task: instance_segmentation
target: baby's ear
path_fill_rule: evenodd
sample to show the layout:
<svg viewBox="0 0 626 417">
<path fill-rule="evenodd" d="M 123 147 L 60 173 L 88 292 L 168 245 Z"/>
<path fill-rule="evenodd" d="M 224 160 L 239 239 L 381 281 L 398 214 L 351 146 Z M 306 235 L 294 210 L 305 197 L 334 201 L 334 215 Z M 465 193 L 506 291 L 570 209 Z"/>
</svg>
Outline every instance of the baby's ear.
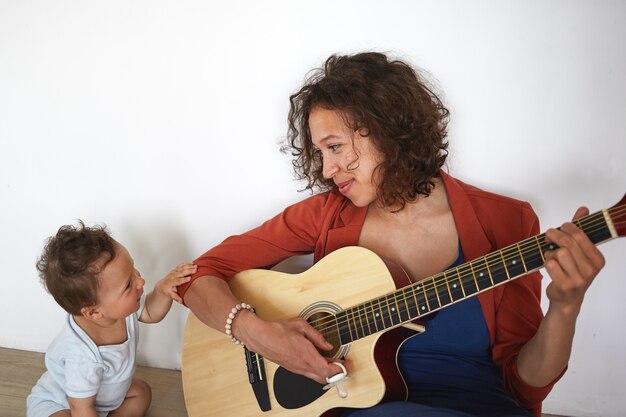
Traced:
<svg viewBox="0 0 626 417">
<path fill-rule="evenodd" d="M 81 312 L 82 316 L 88 320 L 95 320 L 100 318 L 101 314 L 97 306 L 89 306 L 87 307 L 82 307 Z"/>
</svg>

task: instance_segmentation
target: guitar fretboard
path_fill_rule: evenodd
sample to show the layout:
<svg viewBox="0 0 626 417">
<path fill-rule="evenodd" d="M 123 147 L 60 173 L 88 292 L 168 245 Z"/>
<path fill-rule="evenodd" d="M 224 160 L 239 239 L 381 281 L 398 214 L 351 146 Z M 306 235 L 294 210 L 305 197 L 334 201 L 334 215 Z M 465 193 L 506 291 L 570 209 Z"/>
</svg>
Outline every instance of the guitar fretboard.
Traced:
<svg viewBox="0 0 626 417">
<path fill-rule="evenodd" d="M 555 245 L 546 242 L 544 233 L 526 239 L 518 243 L 476 259 L 380 297 L 338 312 L 330 322 L 321 323 L 325 328 L 336 327 L 340 342 L 344 345 L 370 335 L 422 317 L 428 314 L 534 271 L 542 267 L 545 261 L 544 255 L 546 251 L 556 249 Z M 616 237 L 611 230 L 610 220 L 604 210 L 582 218 L 574 222 L 590 239 L 595 245 Z"/>
</svg>

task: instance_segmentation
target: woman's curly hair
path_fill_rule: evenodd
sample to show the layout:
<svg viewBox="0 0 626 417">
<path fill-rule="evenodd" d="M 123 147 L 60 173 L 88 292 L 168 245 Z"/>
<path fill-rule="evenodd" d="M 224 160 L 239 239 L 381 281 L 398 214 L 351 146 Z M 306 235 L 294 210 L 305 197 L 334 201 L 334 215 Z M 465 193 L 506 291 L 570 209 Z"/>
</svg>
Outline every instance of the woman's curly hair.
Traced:
<svg viewBox="0 0 626 417">
<path fill-rule="evenodd" d="M 98 275 L 110 261 L 114 259 L 116 243 L 105 226 L 86 227 L 81 220 L 78 227 L 67 225 L 61 226 L 55 236 L 50 237 L 47 241 L 41 256 L 37 261 L 36 266 L 43 284 L 59 305 L 70 314 L 80 315 L 82 307 L 88 307 L 97 304 Z"/>
<path fill-rule="evenodd" d="M 329 190 L 334 186 L 332 179 L 325 179 L 322 174 L 322 157 L 314 148 L 308 123 L 310 112 L 316 107 L 340 111 L 348 126 L 355 131 L 364 132 L 373 139 L 375 146 L 384 156 L 384 162 L 378 167 L 383 175 L 378 190 L 378 196 L 383 205 L 401 210 L 407 202 L 413 201 L 420 195 L 428 196 L 434 185 L 432 180 L 446 161 L 448 144 L 446 140 L 449 112 L 442 102 L 410 65 L 398 60 L 391 60 L 383 53 L 368 52 L 345 56 L 331 55 L 323 67 L 312 71 L 308 76 L 303 87 L 296 93 L 290 96 L 289 127 L 286 143 L 282 148 L 283 152 L 289 152 L 294 158 L 292 162 L 297 178 L 308 181 L 305 189 Z"/>
</svg>

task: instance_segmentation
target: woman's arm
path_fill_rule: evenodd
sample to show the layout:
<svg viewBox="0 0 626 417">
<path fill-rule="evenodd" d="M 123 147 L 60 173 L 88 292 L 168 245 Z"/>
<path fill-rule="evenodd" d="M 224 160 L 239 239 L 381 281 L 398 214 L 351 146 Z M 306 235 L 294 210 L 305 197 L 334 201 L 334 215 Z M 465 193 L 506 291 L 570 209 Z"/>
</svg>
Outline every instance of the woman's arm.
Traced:
<svg viewBox="0 0 626 417">
<path fill-rule="evenodd" d="M 529 385 L 539 387 L 549 384 L 563 372 L 570 358 L 576 322 L 586 292 L 595 277 L 605 264 L 604 257 L 598 249 L 581 230 L 571 223 L 566 223 L 559 229 L 551 229 L 546 232 L 547 240 L 559 246 L 557 250 L 546 253 L 545 267 L 552 280 L 545 291 L 550 302 L 548 310 L 536 333 L 522 348 L 517 359 L 517 367 L 520 377 Z M 579 218 L 589 213 L 587 208 L 579 208 L 573 219 Z"/>
<path fill-rule="evenodd" d="M 303 375 L 320 383 L 325 383 L 325 378 L 341 372 L 340 368 L 329 363 L 328 359 L 322 356 L 316 349 L 331 350 L 333 346 L 325 340 L 322 335 L 304 320 L 299 318 L 282 321 L 265 321 L 244 308 L 236 314 L 232 324 L 232 334 L 251 350 L 262 355 L 269 360 L 295 373 Z M 224 332 L 226 320 L 233 307 L 241 302 L 232 293 L 226 281 L 215 276 L 203 276 L 194 280 L 185 294 L 185 302 L 200 321 L 220 332 Z"/>
</svg>

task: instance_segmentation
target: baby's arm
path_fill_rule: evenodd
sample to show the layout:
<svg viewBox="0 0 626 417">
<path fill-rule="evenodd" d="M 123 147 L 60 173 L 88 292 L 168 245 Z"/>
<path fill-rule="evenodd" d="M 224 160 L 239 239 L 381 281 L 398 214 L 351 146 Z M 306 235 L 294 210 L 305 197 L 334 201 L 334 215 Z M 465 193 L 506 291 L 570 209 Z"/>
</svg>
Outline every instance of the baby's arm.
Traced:
<svg viewBox="0 0 626 417">
<path fill-rule="evenodd" d="M 95 403 L 96 395 L 86 398 L 76 398 L 68 397 L 68 403 L 70 407 L 70 412 L 72 417 L 98 417 L 95 407 Z"/>
<path fill-rule="evenodd" d="M 154 290 L 148 294 L 144 308 L 139 319 L 143 323 L 156 323 L 162 320 L 168 312 L 172 304 L 172 299 L 180 303 L 183 301 L 176 291 L 178 286 L 189 281 L 192 274 L 196 272 L 197 266 L 190 263 L 179 265 L 174 269 L 164 278 L 156 283 Z"/>
</svg>

